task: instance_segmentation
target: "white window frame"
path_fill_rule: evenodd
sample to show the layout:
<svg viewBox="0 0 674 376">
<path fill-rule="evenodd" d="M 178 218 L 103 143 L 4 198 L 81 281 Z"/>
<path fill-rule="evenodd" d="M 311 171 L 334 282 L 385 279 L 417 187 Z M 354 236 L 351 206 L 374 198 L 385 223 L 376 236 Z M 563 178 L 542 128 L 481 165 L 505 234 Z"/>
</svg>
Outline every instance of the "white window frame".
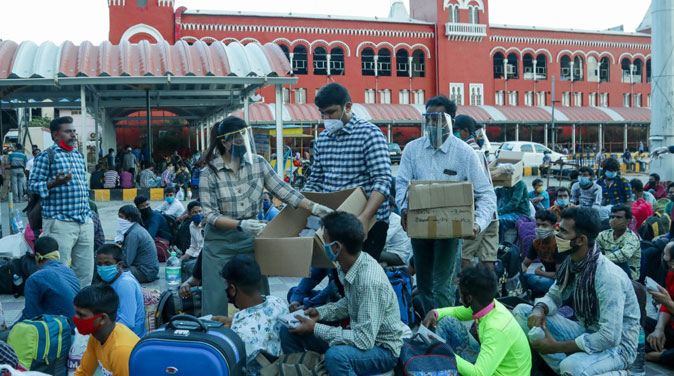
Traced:
<svg viewBox="0 0 674 376">
<path fill-rule="evenodd" d="M 583 99 L 582 92 L 575 92 L 573 96 L 574 98 L 574 106 L 577 107 L 581 107 L 583 106 L 582 99 Z"/>
<path fill-rule="evenodd" d="M 391 104 L 391 90 L 389 89 L 381 89 L 383 90 L 379 90 L 379 95 L 380 99 L 379 103 L 384 104 Z"/>
<path fill-rule="evenodd" d="M 505 95 L 504 91 L 496 91 L 495 94 L 495 105 L 502 106 L 505 104 Z"/>
<path fill-rule="evenodd" d="M 603 107 L 608 107 L 609 103 L 609 100 L 608 93 L 601 93 L 600 96 L 600 106 Z"/>
<path fill-rule="evenodd" d="M 629 93 L 624 93 L 623 96 L 623 106 L 628 108 L 631 107 L 631 98 Z"/>
<path fill-rule="evenodd" d="M 462 83 L 450 83 L 449 91 L 450 95 L 449 99 L 453 100 L 457 105 L 464 105 L 464 99 L 465 95 L 464 88 L 464 84 Z"/>
<path fill-rule="evenodd" d="M 546 104 L 546 95 L 545 91 L 541 91 L 537 93 L 536 104 L 538 106 L 545 106 Z"/>
<path fill-rule="evenodd" d="M 374 104 L 376 99 L 376 94 L 374 89 L 366 89 L 365 92 L 365 101 L 363 101 L 367 104 Z"/>
<path fill-rule="evenodd" d="M 425 94 L 424 90 L 418 90 L 414 91 L 414 104 L 421 104 L 421 105 L 425 104 Z"/>
<path fill-rule="evenodd" d="M 588 106 L 592 107 L 596 107 L 597 105 L 597 93 L 593 92 L 589 92 L 591 93 L 588 93 Z"/>
<path fill-rule="evenodd" d="M 405 89 L 399 91 L 399 104 L 410 104 L 410 94 L 409 90 Z"/>
<path fill-rule="evenodd" d="M 306 89 L 304 88 L 297 88 L 299 89 L 295 89 L 295 103 L 298 104 L 305 104 L 306 102 Z"/>
<path fill-rule="evenodd" d="M 283 103 L 288 104 L 286 103 L 291 103 L 291 100 L 290 95 L 291 89 L 287 88 L 282 88 L 282 97 Z"/>
<path fill-rule="evenodd" d="M 651 103 L 653 103 L 651 101 L 652 97 L 651 99 L 651 94 L 649 94 L 651 93 L 647 94 L 647 107 L 651 108 L 649 107 L 651 107 Z"/>
<path fill-rule="evenodd" d="M 508 94 L 508 105 L 513 106 L 517 106 L 518 104 L 518 92 L 516 91 L 510 91 Z"/>
<path fill-rule="evenodd" d="M 641 93 L 638 93 L 634 94 L 634 107 L 642 107 L 642 95 Z"/>
<path fill-rule="evenodd" d="M 570 106 L 571 97 L 570 92 L 563 92 L 562 95 L 562 106 L 566 106 L 566 107 Z"/>
<path fill-rule="evenodd" d="M 533 92 L 531 91 L 527 91 L 525 92 L 524 101 L 524 105 L 529 107 L 533 106 L 534 98 Z"/>
<path fill-rule="evenodd" d="M 484 105 L 484 85 L 480 83 L 469 83 L 470 101 L 470 105 L 476 106 L 480 105 Z"/>
</svg>

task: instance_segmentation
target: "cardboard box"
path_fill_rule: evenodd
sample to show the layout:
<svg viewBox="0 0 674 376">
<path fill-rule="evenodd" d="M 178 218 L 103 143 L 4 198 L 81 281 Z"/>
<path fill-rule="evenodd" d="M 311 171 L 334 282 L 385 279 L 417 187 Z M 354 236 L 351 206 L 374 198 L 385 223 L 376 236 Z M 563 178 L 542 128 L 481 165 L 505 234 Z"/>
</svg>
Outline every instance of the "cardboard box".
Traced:
<svg viewBox="0 0 674 376">
<path fill-rule="evenodd" d="M 297 236 L 305 228 L 310 212 L 303 209 L 296 209 L 287 205 L 265 228 L 261 234 L 254 239 L 255 251 L 255 257 L 264 275 L 275 276 L 304 277 L 310 276 L 310 267 L 329 268 L 335 268 L 335 264 L 329 260 L 324 251 L 323 234 L 323 229 L 319 229 L 313 238 L 304 238 Z M 343 211 L 359 215 L 365 207 L 367 200 L 365 192 L 361 187 L 332 193 L 319 193 L 303 192 L 306 198 L 335 210 Z"/>
<path fill-rule="evenodd" d="M 471 182 L 434 181 L 412 181 L 409 188 L 407 228 L 409 237 L 413 238 L 428 239 L 467 238 L 473 236 L 474 216 L 474 203 L 473 186 Z"/>
<path fill-rule="evenodd" d="M 490 172 L 496 169 L 499 163 L 509 163 L 513 164 L 514 172 L 512 175 L 502 175 L 492 176 L 493 185 L 496 186 L 511 187 L 518 183 L 523 177 L 524 168 L 523 161 L 524 153 L 501 150 L 499 153 L 498 157 L 490 166 Z"/>
</svg>

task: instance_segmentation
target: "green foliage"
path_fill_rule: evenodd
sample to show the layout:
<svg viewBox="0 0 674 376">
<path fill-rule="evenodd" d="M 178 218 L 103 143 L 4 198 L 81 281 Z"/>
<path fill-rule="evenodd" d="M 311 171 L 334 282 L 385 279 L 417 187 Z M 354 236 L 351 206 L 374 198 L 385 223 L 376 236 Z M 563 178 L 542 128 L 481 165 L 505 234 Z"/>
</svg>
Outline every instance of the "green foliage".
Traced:
<svg viewBox="0 0 674 376">
<path fill-rule="evenodd" d="M 52 119 L 49 118 L 49 117 L 45 117 L 33 116 L 29 124 L 29 127 L 44 127 L 48 128 Z"/>
</svg>

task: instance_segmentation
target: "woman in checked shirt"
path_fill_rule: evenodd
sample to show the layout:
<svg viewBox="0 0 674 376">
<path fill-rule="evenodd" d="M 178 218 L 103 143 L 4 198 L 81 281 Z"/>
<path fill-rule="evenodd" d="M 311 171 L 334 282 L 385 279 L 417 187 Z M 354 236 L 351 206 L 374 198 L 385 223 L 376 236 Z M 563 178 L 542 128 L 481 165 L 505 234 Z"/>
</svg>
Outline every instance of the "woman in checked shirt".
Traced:
<svg viewBox="0 0 674 376">
<path fill-rule="evenodd" d="M 255 152 L 252 130 L 241 118 L 230 116 L 215 125 L 211 130 L 211 141 L 208 149 L 200 162 L 205 166 L 200 181 L 200 193 L 205 223 L 202 271 L 203 277 L 203 314 L 227 315 L 228 294 L 225 280 L 220 276 L 220 272 L 229 259 L 238 254 L 254 254 L 253 238 L 263 230 L 266 224 L 256 219 L 263 204 L 263 193 L 265 189 L 287 204 L 307 210 L 317 216 L 324 216 L 333 210 L 322 205 L 309 201 L 278 176 L 266 160 Z M 264 278 L 263 291 L 269 292 L 268 281 Z"/>
</svg>

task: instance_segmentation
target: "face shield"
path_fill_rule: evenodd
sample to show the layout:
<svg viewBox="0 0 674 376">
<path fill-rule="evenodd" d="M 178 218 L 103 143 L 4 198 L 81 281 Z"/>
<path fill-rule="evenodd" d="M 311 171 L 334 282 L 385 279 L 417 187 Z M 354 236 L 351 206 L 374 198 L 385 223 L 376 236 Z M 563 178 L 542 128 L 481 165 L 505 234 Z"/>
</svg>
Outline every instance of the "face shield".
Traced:
<svg viewBox="0 0 674 376">
<path fill-rule="evenodd" d="M 445 113 L 423 113 L 424 120 L 424 124 L 423 128 L 424 132 L 424 136 L 428 137 L 433 147 L 438 148 L 442 145 L 453 132 L 451 118 L 449 114 Z"/>
<path fill-rule="evenodd" d="M 225 145 L 225 147 L 230 153 L 233 158 L 238 158 L 246 161 L 251 164 L 253 163 L 253 158 L 256 153 L 253 133 L 251 127 L 247 127 L 217 136 Z"/>
</svg>

